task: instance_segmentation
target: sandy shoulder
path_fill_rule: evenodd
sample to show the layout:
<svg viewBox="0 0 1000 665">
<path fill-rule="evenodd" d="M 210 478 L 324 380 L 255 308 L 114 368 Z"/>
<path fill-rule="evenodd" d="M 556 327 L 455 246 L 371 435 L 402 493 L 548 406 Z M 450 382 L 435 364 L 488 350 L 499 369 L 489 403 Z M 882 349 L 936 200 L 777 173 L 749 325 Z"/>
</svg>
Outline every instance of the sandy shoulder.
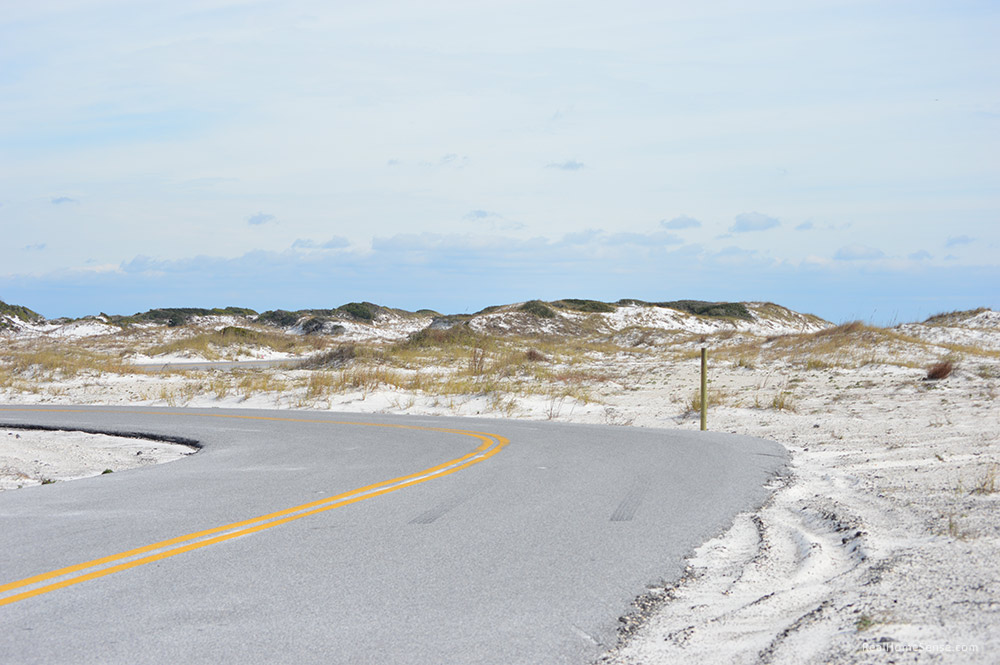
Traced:
<svg viewBox="0 0 1000 665">
<path fill-rule="evenodd" d="M 147 440 L 77 432 L 26 430 L 0 428 L 0 491 L 30 486 L 78 479 L 102 474 L 108 470 L 115 472 L 177 460 L 195 451 L 186 446 Z"/>
<path fill-rule="evenodd" d="M 783 442 L 792 455 L 787 474 L 775 480 L 776 492 L 761 512 L 741 514 L 730 530 L 701 546 L 691 559 L 686 578 L 668 588 L 655 590 L 634 631 L 601 663 L 619 665 L 670 663 L 1000 663 L 1000 585 L 996 584 L 1000 533 L 1000 412 L 996 403 L 997 380 L 963 370 L 940 382 L 923 382 L 924 371 L 872 365 L 848 371 L 805 372 L 771 367 L 770 379 L 794 386 L 795 411 L 722 407 L 712 411 L 711 427 Z M 737 386 L 753 373 L 723 369 L 716 374 L 718 385 Z M 752 404 L 755 387 L 744 391 Z"/>
</svg>

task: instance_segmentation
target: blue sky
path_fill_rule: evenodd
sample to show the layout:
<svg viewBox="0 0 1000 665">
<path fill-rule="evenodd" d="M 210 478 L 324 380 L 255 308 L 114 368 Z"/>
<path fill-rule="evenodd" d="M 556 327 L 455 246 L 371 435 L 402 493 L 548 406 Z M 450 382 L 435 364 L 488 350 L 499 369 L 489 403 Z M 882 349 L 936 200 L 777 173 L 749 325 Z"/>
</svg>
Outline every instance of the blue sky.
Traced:
<svg viewBox="0 0 1000 665">
<path fill-rule="evenodd" d="M 395 307 L 459 312 L 532 298 L 768 300 L 835 320 L 904 321 L 951 309 L 1000 305 L 1000 5 L 994 2 L 586 2 L 400 2 L 41 0 L 5 8 L 0 23 L 0 297 L 52 316 L 131 312 L 162 306 L 331 307 L 362 298 Z"/>
</svg>

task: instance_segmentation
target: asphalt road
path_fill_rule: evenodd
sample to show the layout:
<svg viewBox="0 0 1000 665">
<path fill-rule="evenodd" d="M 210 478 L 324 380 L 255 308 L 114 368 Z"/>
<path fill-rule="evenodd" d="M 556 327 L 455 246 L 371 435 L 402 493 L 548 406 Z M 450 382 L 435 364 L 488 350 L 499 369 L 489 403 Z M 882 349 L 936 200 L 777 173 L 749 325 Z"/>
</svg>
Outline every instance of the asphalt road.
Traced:
<svg viewBox="0 0 1000 665">
<path fill-rule="evenodd" d="M 785 463 L 785 451 L 776 443 L 732 435 L 514 421 L 240 410 L 0 407 L 0 422 L 156 433 L 199 440 L 203 450 L 180 461 L 85 479 L 0 493 L 0 656 L 3 663 L 379 663 L 586 664 L 615 644 L 618 619 L 645 588 L 680 576 L 685 554 L 726 527 L 735 514 L 765 500 L 764 482 Z"/>
</svg>

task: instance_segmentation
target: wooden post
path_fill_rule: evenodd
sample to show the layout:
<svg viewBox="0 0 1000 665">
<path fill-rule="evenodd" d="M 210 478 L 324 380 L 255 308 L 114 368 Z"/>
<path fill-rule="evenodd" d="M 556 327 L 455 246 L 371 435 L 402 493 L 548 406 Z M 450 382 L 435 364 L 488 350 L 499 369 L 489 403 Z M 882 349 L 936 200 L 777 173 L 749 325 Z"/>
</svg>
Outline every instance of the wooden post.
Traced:
<svg viewBox="0 0 1000 665">
<path fill-rule="evenodd" d="M 707 379 L 707 348 L 703 347 L 701 349 L 701 418 L 700 429 L 703 431 L 707 430 L 707 414 L 708 402 Z"/>
</svg>

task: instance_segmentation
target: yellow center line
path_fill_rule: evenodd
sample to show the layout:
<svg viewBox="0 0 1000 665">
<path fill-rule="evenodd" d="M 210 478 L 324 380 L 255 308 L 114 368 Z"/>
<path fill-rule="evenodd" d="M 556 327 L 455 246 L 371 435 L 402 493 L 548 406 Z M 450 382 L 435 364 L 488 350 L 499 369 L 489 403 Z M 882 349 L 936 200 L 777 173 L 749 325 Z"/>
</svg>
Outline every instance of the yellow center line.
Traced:
<svg viewBox="0 0 1000 665">
<path fill-rule="evenodd" d="M 309 516 L 365 500 L 433 479 L 446 476 L 492 457 L 510 441 L 506 438 L 495 434 L 466 430 L 405 425 L 242 415 L 138 411 L 100 411 L 100 413 L 120 413 L 148 415 L 172 415 L 378 427 L 419 430 L 470 436 L 481 441 L 480 445 L 470 453 L 427 469 L 272 513 L 173 538 L 105 557 L 47 572 L 0 586 L 0 593 L 31 586 L 50 580 L 166 548 L 171 549 L 96 570 L 0 599 L 0 606 L 6 605 L 83 582 L 164 559 L 207 546 L 265 530 Z M 11 411 L 94 413 L 80 409 L 20 409 L 3 407 L 0 412 Z"/>
</svg>

